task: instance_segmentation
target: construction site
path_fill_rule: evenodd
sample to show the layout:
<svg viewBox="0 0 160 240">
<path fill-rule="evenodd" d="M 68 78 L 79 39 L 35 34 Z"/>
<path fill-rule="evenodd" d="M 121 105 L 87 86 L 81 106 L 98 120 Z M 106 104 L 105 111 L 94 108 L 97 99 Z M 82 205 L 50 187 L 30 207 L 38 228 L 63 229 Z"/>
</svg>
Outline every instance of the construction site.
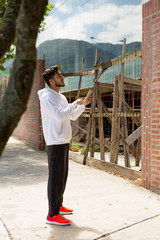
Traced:
<svg viewBox="0 0 160 240">
<path fill-rule="evenodd" d="M 46 25 L 43 31 L 39 33 L 36 42 L 30 39 L 36 36 L 27 29 L 33 29 L 38 17 L 36 13 L 42 6 L 44 1 L 35 1 L 33 5 L 29 0 L 23 1 L 1 1 L 6 4 L 20 3 L 20 14 L 21 18 L 17 18 L 16 25 L 23 27 L 16 30 L 19 37 L 18 54 L 15 52 L 15 58 L 0 62 L 0 96 L 1 120 L 5 119 L 6 113 L 10 116 L 13 109 L 19 110 L 26 96 L 25 85 L 27 89 L 30 82 L 29 76 L 32 75 L 33 84 L 30 84 L 30 89 L 24 110 L 9 136 L 0 160 L 0 185 L 1 191 L 0 214 L 0 240 L 56 239 L 57 240 L 160 240 L 160 97 L 160 0 L 110 0 L 104 1 L 98 0 L 82 0 L 78 1 L 68 0 L 48 1 L 55 5 L 45 17 Z M 49 186 L 54 184 L 60 193 L 60 188 L 64 191 L 64 196 L 58 197 L 55 189 L 49 192 L 56 198 L 62 200 L 57 211 L 62 219 L 62 215 L 66 213 L 68 226 L 61 222 L 58 227 L 56 220 L 47 222 L 48 216 L 52 217 L 48 210 Z M 6 120 L 8 125 L 1 124 L 1 137 L 6 138 L 6 133 L 18 115 L 17 111 L 12 120 Z M 44 103 L 43 109 L 38 95 L 39 91 L 51 94 Z M 44 126 L 49 127 L 47 133 L 52 134 L 51 143 L 46 144 L 43 131 Z M 52 141 L 56 135 L 60 138 L 63 129 L 66 137 L 64 143 Z M 57 69 L 45 78 L 44 70 Z M 35 51 L 26 50 L 32 41 Z M 60 211 L 65 205 L 71 213 Z M 67 186 L 59 187 L 60 183 L 67 180 Z M 22 33 L 29 35 L 25 43 Z M 64 115 L 68 117 L 61 119 L 55 115 Z M 44 112 L 48 112 L 45 116 L 45 125 L 42 118 Z M 30 56 L 34 51 L 34 58 L 31 62 Z M 49 158 L 49 148 L 54 150 Z M 6 99 L 10 100 L 11 105 L 5 103 Z M 25 28 L 25 22 L 32 24 Z M 63 169 L 65 161 L 67 165 L 64 172 Z M 79 112 L 78 118 L 72 118 Z M 86 96 L 91 96 L 87 103 Z M 67 151 L 62 152 L 64 145 Z M 53 179 L 49 176 L 52 171 Z M 53 214 L 54 218 L 58 216 Z"/>
<path fill-rule="evenodd" d="M 47 67 L 55 64 L 59 64 L 65 80 L 65 87 L 61 89 L 61 93 L 65 95 L 69 103 L 73 102 L 75 99 L 86 96 L 89 90 L 92 90 L 92 103 L 86 107 L 85 111 L 77 121 L 71 123 L 73 132 L 72 140 L 70 144 L 70 154 L 73 159 L 78 158 L 81 163 L 93 166 L 108 171 L 119 173 L 123 176 L 141 179 L 141 184 L 146 188 L 158 192 L 160 191 L 160 132 L 159 128 L 160 118 L 160 109 L 159 105 L 160 97 L 159 91 L 160 87 L 159 78 L 159 36 L 160 32 L 159 24 L 160 14 L 159 1 L 153 0 L 142 5 L 142 37 L 141 48 L 133 51 L 126 50 L 128 39 L 126 35 L 121 41 L 121 51 L 116 58 L 104 54 L 95 43 L 94 62 L 88 66 L 88 58 L 91 58 L 90 54 L 83 55 L 84 44 L 89 49 L 91 44 L 81 41 L 75 43 L 83 48 L 75 48 L 73 40 L 64 39 L 62 40 L 58 39 L 54 41 L 55 45 L 59 44 L 58 52 L 53 56 L 51 52 L 51 45 L 54 51 L 53 42 L 48 40 L 45 44 L 48 44 L 45 52 L 44 44 L 37 51 L 37 66 L 32 90 L 28 104 L 27 109 L 13 133 L 14 136 L 26 142 L 34 148 L 41 150 L 45 150 L 45 144 L 43 135 L 39 102 L 37 92 L 40 89 L 46 87 L 42 74 Z M 9 72 L 1 74 L 1 98 L 3 97 L 9 77 Z M 68 64 L 64 65 L 62 58 L 62 54 L 66 57 Z M 71 58 L 70 52 L 67 52 L 70 46 L 75 55 Z M 70 66 L 78 62 L 80 63 L 72 68 Z M 64 42 L 68 45 L 63 46 Z M 70 69 L 67 73 L 66 69 Z"/>
<path fill-rule="evenodd" d="M 84 165 L 89 151 L 90 153 L 90 157 L 95 157 L 95 146 L 98 145 L 100 152 L 100 159 L 105 162 L 105 152 L 109 153 L 108 159 L 112 163 L 118 164 L 118 159 L 119 153 L 124 159 L 124 166 L 131 167 L 131 164 L 130 158 L 134 158 L 135 162 L 132 166 L 140 166 L 141 148 L 141 103 L 141 50 L 125 56 L 126 39 L 124 39 L 122 57 L 112 61 L 108 59 L 104 62 L 100 62 L 100 56 L 97 48 L 95 56 L 95 64 L 91 70 L 83 71 L 83 67 L 85 59 L 83 57 L 80 72 L 66 73 L 63 74 L 68 85 L 67 87 L 71 89 L 70 91 L 64 90 L 63 94 L 67 97 L 69 102 L 70 102 L 80 97 L 85 97 L 90 88 L 92 91 L 92 103 L 90 107 L 88 107 L 77 122 L 72 122 L 73 134 L 72 141 L 80 142 L 84 143 L 84 147 L 81 153 L 84 155 Z M 78 85 L 77 89 L 72 89 L 77 85 Z"/>
</svg>

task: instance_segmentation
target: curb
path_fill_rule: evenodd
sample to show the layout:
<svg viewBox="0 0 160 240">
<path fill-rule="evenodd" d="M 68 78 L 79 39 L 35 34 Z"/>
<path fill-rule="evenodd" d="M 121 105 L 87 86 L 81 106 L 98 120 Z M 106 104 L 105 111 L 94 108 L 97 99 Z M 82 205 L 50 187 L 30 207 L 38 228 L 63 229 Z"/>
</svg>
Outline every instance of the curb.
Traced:
<svg viewBox="0 0 160 240">
<path fill-rule="evenodd" d="M 95 158 L 89 157 L 87 157 L 86 161 L 86 165 L 92 167 L 109 172 L 120 175 L 121 177 L 125 177 L 131 179 L 129 180 L 134 180 L 141 179 L 141 172 L 125 167 L 112 163 L 103 161 Z M 80 154 L 72 151 L 69 151 L 69 158 L 74 161 L 78 163 L 83 164 L 83 155 Z"/>
</svg>

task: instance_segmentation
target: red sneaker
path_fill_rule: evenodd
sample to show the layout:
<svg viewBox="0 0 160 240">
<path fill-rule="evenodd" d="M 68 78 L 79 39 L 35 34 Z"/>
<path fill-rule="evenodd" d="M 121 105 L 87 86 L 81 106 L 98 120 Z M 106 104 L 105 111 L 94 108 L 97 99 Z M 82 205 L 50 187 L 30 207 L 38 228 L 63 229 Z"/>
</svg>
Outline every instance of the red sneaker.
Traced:
<svg viewBox="0 0 160 240">
<path fill-rule="evenodd" d="M 46 223 L 48 224 L 52 224 L 64 226 L 68 225 L 72 222 L 71 221 L 65 218 L 59 214 L 57 215 L 56 215 L 52 217 L 48 215 L 47 218 Z"/>
<path fill-rule="evenodd" d="M 61 205 L 59 212 L 61 215 L 66 215 L 73 214 L 73 210 L 71 209 L 67 209 L 66 207 L 62 206 Z"/>
</svg>

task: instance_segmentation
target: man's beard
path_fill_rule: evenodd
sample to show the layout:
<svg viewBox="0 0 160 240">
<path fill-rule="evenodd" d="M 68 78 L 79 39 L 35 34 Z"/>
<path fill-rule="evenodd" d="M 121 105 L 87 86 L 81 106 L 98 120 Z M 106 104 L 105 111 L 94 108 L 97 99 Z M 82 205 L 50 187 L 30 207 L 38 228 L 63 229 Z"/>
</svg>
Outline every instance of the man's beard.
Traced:
<svg viewBox="0 0 160 240">
<path fill-rule="evenodd" d="M 65 82 L 63 85 L 59 84 L 57 84 L 56 80 L 54 80 L 55 82 L 56 87 L 65 87 Z"/>
</svg>

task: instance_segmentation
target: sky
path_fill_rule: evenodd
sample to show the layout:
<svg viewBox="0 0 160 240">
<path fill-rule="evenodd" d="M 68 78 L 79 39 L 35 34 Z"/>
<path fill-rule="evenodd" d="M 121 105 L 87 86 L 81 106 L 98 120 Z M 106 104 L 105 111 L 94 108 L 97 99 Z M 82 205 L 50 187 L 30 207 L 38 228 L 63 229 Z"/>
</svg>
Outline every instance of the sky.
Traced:
<svg viewBox="0 0 160 240">
<path fill-rule="evenodd" d="M 37 41 L 37 46 L 41 43 L 48 40 L 59 39 L 68 39 L 81 40 L 93 43 L 100 42 L 106 43 L 109 42 L 115 44 L 126 38 L 127 43 L 138 41 L 142 41 L 142 5 L 149 0 L 59 0 L 55 1 L 51 0 L 50 2 L 54 3 L 54 8 L 46 19 L 46 26 L 45 31 L 39 34 Z"/>
</svg>

